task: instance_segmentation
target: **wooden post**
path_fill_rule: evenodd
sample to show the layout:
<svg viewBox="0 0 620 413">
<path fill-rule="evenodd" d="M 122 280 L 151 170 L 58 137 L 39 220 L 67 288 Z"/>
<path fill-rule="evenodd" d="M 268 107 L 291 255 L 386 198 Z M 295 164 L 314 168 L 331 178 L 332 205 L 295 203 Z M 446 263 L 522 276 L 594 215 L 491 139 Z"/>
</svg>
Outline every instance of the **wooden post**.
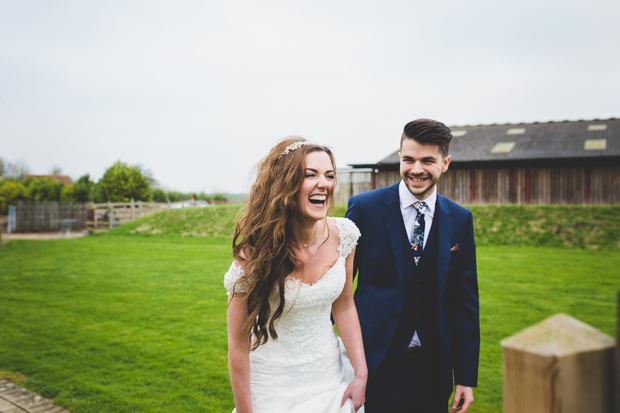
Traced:
<svg viewBox="0 0 620 413">
<path fill-rule="evenodd" d="M 371 190 L 375 190 L 376 188 L 376 174 L 378 171 L 378 170 L 373 168 L 371 172 Z"/>
<path fill-rule="evenodd" d="M 530 168 L 526 168 L 525 173 L 525 191 L 526 189 L 525 196 L 525 201 L 526 205 L 530 205 L 531 193 L 531 183 L 530 172 Z"/>
<path fill-rule="evenodd" d="M 474 204 L 475 202 L 475 184 L 476 182 L 475 177 L 476 171 L 474 167 L 473 166 L 470 172 L 470 204 Z"/>
<path fill-rule="evenodd" d="M 585 169 L 584 186 L 584 201 L 586 205 L 590 203 L 590 167 L 586 167 Z"/>
<path fill-rule="evenodd" d="M 135 203 L 134 198 L 131 198 L 131 206 L 132 220 L 135 220 L 136 218 L 135 207 Z"/>
<path fill-rule="evenodd" d="M 614 339 L 588 325 L 565 314 L 557 314 L 512 336 L 501 341 L 504 354 L 504 413 L 611 413 L 613 406 L 613 377 Z"/>
<path fill-rule="evenodd" d="M 114 214 L 113 208 L 111 202 L 108 201 L 109 217 L 109 229 L 111 230 L 113 227 L 113 212 Z"/>
</svg>

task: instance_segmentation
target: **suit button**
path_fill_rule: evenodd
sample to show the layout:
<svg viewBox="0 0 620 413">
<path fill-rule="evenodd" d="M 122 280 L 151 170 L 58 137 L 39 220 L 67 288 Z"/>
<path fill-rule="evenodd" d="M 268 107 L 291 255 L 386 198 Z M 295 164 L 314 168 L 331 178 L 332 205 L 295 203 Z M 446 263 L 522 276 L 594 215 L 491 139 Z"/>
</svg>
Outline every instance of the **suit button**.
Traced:
<svg viewBox="0 0 620 413">
<path fill-rule="evenodd" d="M 386 349 L 388 348 L 388 343 L 387 341 L 383 341 L 382 343 L 382 347 Z"/>
<path fill-rule="evenodd" d="M 413 335 L 414 332 L 410 330 L 406 333 L 409 335 Z"/>
<path fill-rule="evenodd" d="M 399 317 L 399 312 L 396 310 L 394 310 L 393 313 L 394 317 L 397 318 Z"/>
</svg>

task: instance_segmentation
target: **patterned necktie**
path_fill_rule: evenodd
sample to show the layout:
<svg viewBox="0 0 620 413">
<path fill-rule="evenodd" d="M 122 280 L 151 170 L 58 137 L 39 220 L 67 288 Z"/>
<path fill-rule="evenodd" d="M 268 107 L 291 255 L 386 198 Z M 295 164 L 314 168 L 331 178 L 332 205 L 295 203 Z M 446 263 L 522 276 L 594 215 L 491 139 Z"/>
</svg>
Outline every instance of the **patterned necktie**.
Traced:
<svg viewBox="0 0 620 413">
<path fill-rule="evenodd" d="M 411 242 L 414 253 L 414 258 L 416 267 L 422 254 L 424 244 L 425 226 L 425 216 L 427 204 L 423 202 L 418 201 L 412 204 L 417 211 L 418 212 L 414 222 L 414 224 Z"/>
</svg>

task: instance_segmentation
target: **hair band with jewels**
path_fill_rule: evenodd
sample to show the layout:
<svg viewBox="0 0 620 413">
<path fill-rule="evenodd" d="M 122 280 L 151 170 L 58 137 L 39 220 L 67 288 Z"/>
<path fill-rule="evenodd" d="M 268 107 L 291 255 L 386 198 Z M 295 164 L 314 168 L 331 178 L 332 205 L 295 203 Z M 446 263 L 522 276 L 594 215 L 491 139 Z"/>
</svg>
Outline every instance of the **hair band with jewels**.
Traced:
<svg viewBox="0 0 620 413">
<path fill-rule="evenodd" d="M 300 148 L 305 145 L 315 145 L 315 143 L 308 141 L 297 141 L 299 142 L 295 142 L 292 144 L 288 145 L 278 158 L 280 158 L 290 152 Z"/>
</svg>

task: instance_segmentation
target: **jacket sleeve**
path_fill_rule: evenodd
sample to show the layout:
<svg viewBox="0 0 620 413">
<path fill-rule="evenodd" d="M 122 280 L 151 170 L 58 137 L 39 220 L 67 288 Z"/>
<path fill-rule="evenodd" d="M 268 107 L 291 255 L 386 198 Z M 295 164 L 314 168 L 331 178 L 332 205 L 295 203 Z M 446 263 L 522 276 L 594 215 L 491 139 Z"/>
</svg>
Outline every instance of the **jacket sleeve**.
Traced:
<svg viewBox="0 0 620 413">
<path fill-rule="evenodd" d="M 359 203 L 355 196 L 349 199 L 347 212 L 345 216 L 349 219 L 356 225 L 359 230 L 361 234 L 360 238 L 358 240 L 354 261 L 353 276 L 353 280 L 357 276 L 358 268 L 359 270 L 361 256 L 361 252 L 363 248 L 362 244 L 364 239 L 364 231 L 361 216 L 361 212 Z"/>
<path fill-rule="evenodd" d="M 454 324 L 451 332 L 452 338 L 452 358 L 455 384 L 472 387 L 476 387 L 477 383 L 479 359 L 480 341 L 479 302 L 473 219 L 471 212 L 469 212 L 467 227 L 463 249 L 457 276 L 458 281 L 454 304 L 452 308 Z"/>
</svg>

